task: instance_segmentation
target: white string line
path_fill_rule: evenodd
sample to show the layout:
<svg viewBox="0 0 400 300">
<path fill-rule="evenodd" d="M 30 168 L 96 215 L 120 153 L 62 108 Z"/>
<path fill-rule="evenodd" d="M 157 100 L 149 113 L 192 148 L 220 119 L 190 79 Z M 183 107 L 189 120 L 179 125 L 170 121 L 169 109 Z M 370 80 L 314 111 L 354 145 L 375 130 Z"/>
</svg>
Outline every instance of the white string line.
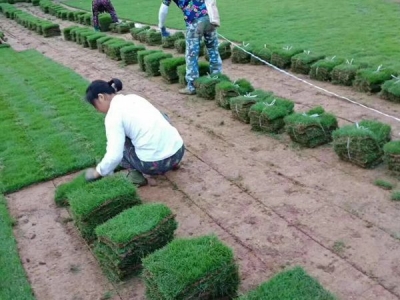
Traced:
<svg viewBox="0 0 400 300">
<path fill-rule="evenodd" d="M 223 39 L 250 55 L 256 59 L 278 71 L 291 77 L 308 85 L 326 93 L 333 96 L 359 106 L 377 113 L 400 122 L 400 118 L 390 115 L 368 106 L 335 93 L 320 87 L 311 83 L 292 74 L 273 65 L 264 60 L 250 52 L 245 49 L 237 44 L 238 43 L 233 42 L 222 35 L 218 33 L 219 36 Z"/>
</svg>

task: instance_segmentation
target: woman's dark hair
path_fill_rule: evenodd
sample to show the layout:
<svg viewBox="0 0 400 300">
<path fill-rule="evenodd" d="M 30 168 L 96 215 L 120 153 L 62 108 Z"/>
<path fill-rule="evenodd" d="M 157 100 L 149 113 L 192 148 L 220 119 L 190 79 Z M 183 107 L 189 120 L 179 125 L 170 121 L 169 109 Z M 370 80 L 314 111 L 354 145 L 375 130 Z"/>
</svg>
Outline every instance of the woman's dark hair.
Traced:
<svg viewBox="0 0 400 300">
<path fill-rule="evenodd" d="M 102 80 L 96 80 L 91 83 L 86 90 L 86 101 L 92 105 L 94 105 L 94 100 L 97 99 L 99 94 L 114 94 L 120 91 L 123 87 L 122 83 L 119 79 L 113 78 L 113 79 L 107 82 Z"/>
</svg>

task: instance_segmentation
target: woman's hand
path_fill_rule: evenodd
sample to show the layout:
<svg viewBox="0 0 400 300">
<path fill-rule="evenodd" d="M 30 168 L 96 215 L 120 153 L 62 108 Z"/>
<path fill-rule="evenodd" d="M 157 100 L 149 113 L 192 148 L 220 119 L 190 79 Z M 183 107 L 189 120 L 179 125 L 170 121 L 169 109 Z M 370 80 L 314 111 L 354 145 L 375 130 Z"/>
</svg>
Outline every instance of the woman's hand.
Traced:
<svg viewBox="0 0 400 300">
<path fill-rule="evenodd" d="M 97 172 L 95 168 L 88 168 L 85 173 L 85 177 L 86 181 L 91 182 L 100 179 L 102 176 Z"/>
</svg>

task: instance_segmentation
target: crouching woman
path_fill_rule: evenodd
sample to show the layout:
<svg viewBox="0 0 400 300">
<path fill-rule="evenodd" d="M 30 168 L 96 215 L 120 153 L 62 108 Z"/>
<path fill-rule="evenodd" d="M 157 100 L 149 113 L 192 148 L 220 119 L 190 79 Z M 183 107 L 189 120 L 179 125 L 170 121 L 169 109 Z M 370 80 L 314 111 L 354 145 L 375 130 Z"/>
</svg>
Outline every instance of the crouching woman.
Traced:
<svg viewBox="0 0 400 300">
<path fill-rule="evenodd" d="M 93 81 L 86 91 L 86 100 L 100 112 L 106 114 L 105 123 L 107 142 L 106 154 L 96 168 L 86 170 L 86 181 L 92 181 L 113 173 L 114 169 L 119 165 L 129 170 L 129 176 L 133 183 L 140 186 L 148 184 L 155 185 L 154 175 L 162 175 L 171 170 L 178 169 L 185 151 L 184 143 L 176 128 L 171 125 L 167 117 L 145 99 L 135 94 L 117 94 L 122 88 L 122 82 L 116 78 L 108 82 L 100 80 Z"/>
</svg>

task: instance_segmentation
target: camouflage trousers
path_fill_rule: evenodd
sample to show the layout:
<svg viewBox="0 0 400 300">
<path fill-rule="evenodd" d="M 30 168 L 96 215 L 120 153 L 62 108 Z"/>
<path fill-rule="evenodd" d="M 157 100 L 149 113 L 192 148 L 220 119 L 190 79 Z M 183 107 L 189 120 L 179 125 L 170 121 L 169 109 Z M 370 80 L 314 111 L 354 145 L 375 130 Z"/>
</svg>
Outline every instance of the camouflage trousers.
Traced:
<svg viewBox="0 0 400 300">
<path fill-rule="evenodd" d="M 208 51 L 210 66 L 210 74 L 222 73 L 222 61 L 218 49 L 219 43 L 216 29 L 210 24 L 208 16 L 195 20 L 193 23 L 187 24 L 186 41 L 186 51 L 185 55 L 186 61 L 186 74 L 187 88 L 192 91 L 195 90 L 194 82 L 199 76 L 199 71 L 198 62 L 202 37 L 204 39 L 205 45 Z"/>
</svg>

